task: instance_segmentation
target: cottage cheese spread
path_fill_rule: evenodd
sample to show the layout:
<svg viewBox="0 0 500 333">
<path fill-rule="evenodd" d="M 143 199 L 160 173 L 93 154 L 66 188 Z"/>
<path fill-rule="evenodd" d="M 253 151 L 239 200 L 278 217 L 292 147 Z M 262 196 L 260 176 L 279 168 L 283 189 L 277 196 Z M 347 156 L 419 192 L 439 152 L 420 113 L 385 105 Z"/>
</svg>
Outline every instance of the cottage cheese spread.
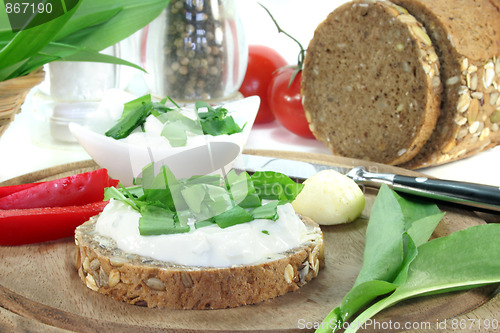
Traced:
<svg viewBox="0 0 500 333">
<path fill-rule="evenodd" d="M 163 261 L 181 265 L 211 267 L 229 267 L 235 265 L 243 265 L 254 264 L 280 253 L 296 248 L 307 240 L 307 231 L 304 224 L 296 214 L 291 204 L 280 205 L 277 210 L 279 218 L 275 221 L 260 219 L 222 229 L 216 225 L 196 229 L 191 224 L 191 230 L 186 233 L 151 236 L 141 236 L 138 227 L 140 213 L 123 203 L 112 199 L 102 212 L 96 223 L 96 231 L 101 235 L 114 239 L 121 250 Z"/>
</svg>

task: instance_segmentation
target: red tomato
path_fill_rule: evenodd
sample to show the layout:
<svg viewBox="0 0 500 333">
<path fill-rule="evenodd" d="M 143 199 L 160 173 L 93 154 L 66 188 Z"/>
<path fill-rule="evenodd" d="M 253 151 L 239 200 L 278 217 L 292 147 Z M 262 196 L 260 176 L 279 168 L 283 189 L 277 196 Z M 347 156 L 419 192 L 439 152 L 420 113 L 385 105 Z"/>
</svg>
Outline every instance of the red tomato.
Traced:
<svg viewBox="0 0 500 333">
<path fill-rule="evenodd" d="M 289 83 L 295 69 L 291 67 L 284 67 L 275 73 L 269 85 L 268 96 L 271 109 L 277 120 L 288 130 L 300 136 L 307 138 L 315 138 L 310 129 L 305 114 L 302 103 L 301 88 L 301 70 L 297 74 L 289 88 Z"/>
<path fill-rule="evenodd" d="M 240 91 L 244 97 L 258 95 L 261 100 L 259 110 L 256 118 L 255 123 L 265 123 L 273 121 L 275 118 L 271 110 L 269 105 L 267 92 L 269 83 L 271 80 L 274 72 L 279 68 L 287 65 L 286 60 L 276 51 L 268 47 L 260 45 L 249 45 L 249 55 L 247 69 Z"/>
</svg>

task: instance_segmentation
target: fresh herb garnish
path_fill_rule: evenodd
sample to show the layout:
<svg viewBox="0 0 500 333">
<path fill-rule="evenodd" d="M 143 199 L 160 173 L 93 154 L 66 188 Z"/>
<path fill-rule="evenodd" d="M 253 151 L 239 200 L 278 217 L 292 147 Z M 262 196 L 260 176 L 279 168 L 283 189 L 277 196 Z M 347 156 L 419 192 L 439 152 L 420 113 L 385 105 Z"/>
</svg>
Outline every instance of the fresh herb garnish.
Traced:
<svg viewBox="0 0 500 333">
<path fill-rule="evenodd" d="M 251 178 L 247 172 L 243 172 L 237 175 L 235 171 L 231 170 L 226 176 L 226 186 L 228 190 L 232 200 L 239 205 L 244 208 L 253 208 L 261 206 L 262 201 L 256 191 L 255 187 Z"/>
<path fill-rule="evenodd" d="M 333 332 L 346 327 L 346 323 L 363 309 L 365 310 L 349 324 L 345 332 L 355 332 L 366 321 L 382 310 L 403 300 L 419 296 L 470 288 L 490 283 L 500 282 L 500 225 L 494 224 L 476 226 L 436 239 L 427 241 L 443 216 L 436 205 L 411 201 L 401 197 L 383 184 L 373 206 L 366 233 L 366 240 L 362 267 L 353 287 L 345 296 L 340 304 L 327 315 L 317 332 Z"/>
<path fill-rule="evenodd" d="M 257 193 L 261 199 L 287 201 L 292 201 L 298 194 L 302 190 L 303 184 L 296 183 L 287 176 L 283 174 L 270 171 L 264 171 L 262 172 L 255 172 L 251 177 L 252 181 Z"/>
<path fill-rule="evenodd" d="M 104 134 L 115 139 L 123 139 L 129 135 L 137 128 L 144 125 L 147 117 L 152 114 L 158 117 L 168 112 L 176 109 L 168 107 L 165 104 L 167 100 L 161 101 L 164 103 L 152 102 L 151 96 L 149 94 L 125 103 L 121 117 L 115 125 Z"/>
<path fill-rule="evenodd" d="M 188 135 L 201 135 L 205 134 L 216 136 L 225 134 L 229 135 L 241 132 L 243 129 L 237 124 L 232 116 L 228 114 L 228 110 L 220 106 L 215 108 L 205 102 L 196 102 L 193 117 L 192 119 L 181 113 L 181 109 L 172 99 L 168 97 L 159 102 L 153 102 L 150 95 L 146 95 L 125 104 L 121 117 L 115 125 L 104 134 L 115 139 L 123 139 L 130 135 L 136 128 L 143 127 L 147 117 L 152 115 L 159 119 L 164 125 L 161 135 L 165 137 L 173 147 L 181 147 L 186 145 Z M 175 106 L 173 107 L 165 106 L 168 100 Z M 207 108 L 203 113 L 198 111 L 202 108 Z"/>
<path fill-rule="evenodd" d="M 228 110 L 220 106 L 215 108 L 205 102 L 200 101 L 195 103 L 195 108 L 200 120 L 201 126 L 204 133 L 215 136 L 226 134 L 228 135 L 238 133 L 242 131 L 242 128 L 234 121 L 233 117 L 227 115 Z M 207 112 L 199 112 L 199 109 L 207 107 Z"/>
<path fill-rule="evenodd" d="M 204 227 L 213 225 L 217 224 L 212 220 L 214 219 L 208 219 L 210 220 L 198 221 L 193 224 L 195 225 L 195 229 L 199 229 Z"/>
<path fill-rule="evenodd" d="M 225 228 L 239 224 L 249 222 L 254 219 L 251 214 L 247 212 L 244 208 L 236 205 L 230 209 L 214 217 L 215 221 L 220 228 Z"/>
<path fill-rule="evenodd" d="M 124 110 L 120 118 L 117 123 L 110 129 L 104 135 L 117 139 L 121 139 L 127 137 L 132 131 L 138 127 L 143 125 L 146 119 L 151 113 L 152 106 L 151 101 L 150 95 L 147 95 L 127 103 L 124 106 Z"/>
<path fill-rule="evenodd" d="M 164 126 L 161 135 L 168 139 L 169 143 L 174 147 L 181 147 L 186 146 L 187 142 L 188 134 L 189 133 L 196 135 L 202 135 L 204 134 L 198 121 L 193 119 L 191 119 L 184 115 L 178 110 L 174 110 L 157 117 L 159 119 L 163 122 Z"/>
<path fill-rule="evenodd" d="M 188 232 L 191 228 L 176 216 L 174 213 L 167 209 L 152 205 L 146 205 L 141 211 L 141 216 L 139 220 L 139 228 L 141 235 L 152 235 L 171 234 Z"/>
<path fill-rule="evenodd" d="M 249 222 L 255 219 L 267 219 L 275 221 L 278 217 L 277 210 L 278 205 L 291 202 L 300 191 L 304 185 L 295 183 L 285 175 L 273 172 L 267 172 L 264 180 L 262 175 L 256 177 L 260 185 L 255 186 L 253 178 L 245 172 L 238 174 L 232 169 L 224 178 L 216 175 L 202 176 L 196 176 L 185 179 L 176 179 L 172 172 L 165 166 L 160 167 L 158 173 L 155 172 L 155 165 L 151 163 L 143 169 L 141 178 L 134 181 L 141 185 L 127 188 L 106 188 L 105 193 L 105 200 L 113 199 L 120 200 L 142 214 L 139 223 L 139 230 L 141 235 L 150 235 L 167 234 L 188 232 L 190 228 L 187 221 L 193 221 L 196 229 L 215 224 L 222 228 L 226 228 L 237 224 Z M 265 184 L 266 188 L 272 188 L 272 182 L 280 194 L 275 197 L 280 199 L 262 205 L 263 197 L 259 196 L 259 188 Z M 284 195 L 285 188 L 293 188 L 292 192 Z M 267 192 L 265 198 L 271 197 Z"/>
<path fill-rule="evenodd" d="M 273 201 L 258 207 L 252 210 L 251 213 L 254 219 L 267 219 L 271 220 L 276 221 L 278 217 L 277 208 L 279 201 Z"/>
</svg>

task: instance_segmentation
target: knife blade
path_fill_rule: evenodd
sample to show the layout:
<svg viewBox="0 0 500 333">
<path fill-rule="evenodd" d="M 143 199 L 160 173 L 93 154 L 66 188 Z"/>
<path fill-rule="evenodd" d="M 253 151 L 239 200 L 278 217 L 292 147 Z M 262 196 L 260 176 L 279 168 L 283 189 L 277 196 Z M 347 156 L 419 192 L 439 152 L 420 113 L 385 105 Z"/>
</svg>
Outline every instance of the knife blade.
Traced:
<svg viewBox="0 0 500 333">
<path fill-rule="evenodd" d="M 242 154 L 235 160 L 233 168 L 250 172 L 263 171 L 272 171 L 284 173 L 291 178 L 299 180 L 304 180 L 323 170 L 331 169 L 341 173 L 352 179 L 359 185 L 368 187 L 379 188 L 382 184 L 386 184 L 395 191 L 432 199 L 489 211 L 500 212 L 500 187 L 473 183 L 423 177 L 414 177 L 397 174 L 373 172 L 369 171 L 362 167 L 347 168 L 271 157 Z"/>
</svg>

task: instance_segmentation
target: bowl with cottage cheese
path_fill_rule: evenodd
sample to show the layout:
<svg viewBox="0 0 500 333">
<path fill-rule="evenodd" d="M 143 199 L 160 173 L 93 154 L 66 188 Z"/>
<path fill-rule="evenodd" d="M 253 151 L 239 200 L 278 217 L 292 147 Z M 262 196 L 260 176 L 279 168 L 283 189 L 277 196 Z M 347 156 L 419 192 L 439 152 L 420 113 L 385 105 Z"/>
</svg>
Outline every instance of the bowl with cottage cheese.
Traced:
<svg viewBox="0 0 500 333">
<path fill-rule="evenodd" d="M 70 123 L 69 128 L 71 133 L 98 165 L 107 169 L 111 177 L 120 180 L 124 186 L 132 186 L 135 178 L 140 177 L 144 167 L 152 163 L 159 168 L 164 164 L 179 178 L 186 178 L 194 175 L 209 174 L 230 169 L 235 158 L 242 152 L 254 122 L 260 103 L 259 97 L 255 96 L 215 105 L 200 101 L 191 105 L 179 105 L 167 98 L 161 101 L 153 100 L 150 95 L 136 97 L 115 92 L 109 94 L 86 124 Z"/>
</svg>

